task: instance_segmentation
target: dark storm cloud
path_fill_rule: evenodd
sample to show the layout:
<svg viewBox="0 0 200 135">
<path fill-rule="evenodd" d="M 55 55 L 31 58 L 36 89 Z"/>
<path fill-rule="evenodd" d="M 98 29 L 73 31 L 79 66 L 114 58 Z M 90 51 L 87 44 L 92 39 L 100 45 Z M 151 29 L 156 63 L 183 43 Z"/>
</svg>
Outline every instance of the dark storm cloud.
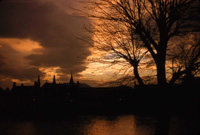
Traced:
<svg viewBox="0 0 200 135">
<path fill-rule="evenodd" d="M 43 76 L 44 74 L 40 71 L 36 67 L 28 66 L 23 65 L 24 61 L 23 60 L 23 55 L 19 54 L 21 53 L 13 49 L 7 45 L 0 42 L 1 45 L 0 54 L 7 54 L 5 55 L 0 55 L 0 70 L 1 76 L 13 78 L 18 79 L 24 81 L 29 80 L 33 81 L 36 77 L 36 75 L 39 75 Z"/>
<path fill-rule="evenodd" d="M 7 1 L 2 1 L 0 4 L 0 37 L 13 38 L 22 38 L 20 39 L 28 38 L 35 41 L 39 42 L 43 48 L 43 54 L 30 54 L 24 58 L 29 59 L 31 66 L 34 66 L 34 68 L 31 67 L 23 71 L 32 72 L 36 74 L 35 75 L 39 74 L 39 70 L 35 67 L 46 67 L 57 66 L 61 67 L 61 71 L 69 74 L 72 69 L 74 73 L 75 72 L 80 72 L 87 68 L 83 66 L 83 62 L 90 53 L 87 46 L 80 41 L 75 38 L 85 35 L 83 27 L 84 23 L 88 23 L 88 20 L 82 17 L 74 16 L 68 14 L 51 2 L 46 2 L 45 0 L 42 2 L 36 1 L 38 2 L 30 1 L 11 0 Z M 24 74 L 20 69 L 14 69 L 15 75 L 9 69 L 6 71 L 13 75 L 13 77 L 17 77 L 21 79 L 25 76 L 32 76 L 28 74 Z M 0 63 L 4 63 L 4 61 L 0 59 Z"/>
</svg>

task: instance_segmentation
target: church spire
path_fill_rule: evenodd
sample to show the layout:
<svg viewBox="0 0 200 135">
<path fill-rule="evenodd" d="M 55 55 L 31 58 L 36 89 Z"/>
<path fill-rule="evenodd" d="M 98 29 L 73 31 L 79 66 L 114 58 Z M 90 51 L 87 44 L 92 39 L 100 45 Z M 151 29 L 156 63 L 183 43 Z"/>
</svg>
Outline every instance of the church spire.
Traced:
<svg viewBox="0 0 200 135">
<path fill-rule="evenodd" d="M 41 84 L 40 81 L 40 76 L 38 74 L 38 81 L 37 79 L 38 86 L 39 88 Z"/>
<path fill-rule="evenodd" d="M 73 86 L 74 86 L 74 82 L 72 72 L 71 72 L 70 85 Z"/>
<path fill-rule="evenodd" d="M 53 80 L 53 84 L 56 84 L 56 79 L 54 74 Z"/>
</svg>

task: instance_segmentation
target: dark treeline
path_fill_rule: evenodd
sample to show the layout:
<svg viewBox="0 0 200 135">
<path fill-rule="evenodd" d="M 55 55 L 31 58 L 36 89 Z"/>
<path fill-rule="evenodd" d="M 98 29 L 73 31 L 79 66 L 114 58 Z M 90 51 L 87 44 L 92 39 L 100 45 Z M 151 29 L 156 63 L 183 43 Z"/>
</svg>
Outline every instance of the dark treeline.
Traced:
<svg viewBox="0 0 200 135">
<path fill-rule="evenodd" d="M 0 92 L 0 112 L 2 116 L 17 116 L 15 117 L 24 116 L 32 117 L 47 116 L 66 116 L 69 114 L 81 115 L 84 114 L 125 114 L 129 113 L 143 115 L 147 115 L 158 116 L 163 114 L 176 115 L 182 115 L 192 113 L 198 111 L 198 107 L 200 103 L 200 98 L 198 92 L 200 87 L 197 81 L 192 83 L 179 85 L 175 85 L 163 88 L 157 85 L 137 86 L 134 88 L 124 86 L 116 87 L 97 88 L 85 87 L 79 87 L 76 85 L 73 86 L 61 84 L 47 84 L 41 87 L 32 86 L 34 87 L 26 86 L 17 86 L 11 90 L 3 91 L 2 89 Z"/>
</svg>

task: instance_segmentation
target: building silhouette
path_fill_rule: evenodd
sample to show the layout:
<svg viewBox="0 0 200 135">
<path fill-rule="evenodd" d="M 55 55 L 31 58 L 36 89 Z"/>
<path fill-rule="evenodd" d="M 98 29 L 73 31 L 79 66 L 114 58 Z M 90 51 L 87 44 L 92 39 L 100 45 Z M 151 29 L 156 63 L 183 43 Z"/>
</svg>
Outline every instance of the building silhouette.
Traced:
<svg viewBox="0 0 200 135">
<path fill-rule="evenodd" d="M 45 116 L 49 114 L 59 114 L 63 113 L 62 117 L 67 115 L 65 114 L 76 113 L 82 114 L 86 113 L 88 114 L 97 113 L 116 113 L 114 112 L 122 113 L 126 112 L 130 113 L 134 112 L 136 113 L 140 112 L 145 113 L 147 112 L 152 113 L 162 112 L 161 109 L 165 112 L 172 113 L 168 111 L 172 111 L 176 113 L 181 110 L 185 110 L 185 106 L 190 106 L 189 101 L 199 98 L 196 90 L 199 90 L 199 86 L 200 78 L 192 79 L 193 85 L 186 84 L 171 86 L 167 89 L 160 88 L 159 86 L 153 85 L 148 85 L 144 87 L 139 87 L 132 88 L 127 86 L 111 87 L 91 87 L 86 84 L 77 82 L 75 83 L 72 72 L 71 76 L 68 82 L 64 83 L 58 83 L 56 80 L 56 76 L 54 75 L 51 82 L 47 82 L 42 85 L 41 84 L 39 75 L 33 85 L 26 86 L 22 84 L 18 85 L 14 82 L 12 87 L 10 91 L 8 89 L 5 91 L 0 88 L 0 113 L 4 112 L 7 114 L 12 113 L 17 116 L 17 114 L 29 114 L 37 116 L 37 114 L 41 114 L 41 112 Z"/>
<path fill-rule="evenodd" d="M 26 86 L 22 84 L 19 86 L 16 85 L 16 82 L 13 82 L 13 86 L 10 92 L 12 96 L 18 100 L 19 101 L 25 102 L 34 101 L 41 101 L 56 102 L 60 102 L 60 100 L 64 100 L 64 99 L 68 100 L 70 99 L 71 101 L 71 97 L 70 97 L 77 87 L 78 86 L 80 86 L 80 84 L 76 85 L 76 83 L 74 83 L 73 76 L 71 73 L 71 77 L 69 83 L 57 83 L 56 81 L 56 77 L 54 74 L 53 78 L 52 83 L 47 83 L 49 82 L 44 83 L 41 87 L 40 76 L 38 76 L 37 81 L 34 82 L 34 85 L 32 85 Z M 89 87 L 88 84 L 87 86 Z"/>
<path fill-rule="evenodd" d="M 74 80 L 73 75 L 71 72 L 70 80 L 66 83 L 57 83 L 55 74 L 52 79 L 52 82 L 45 82 L 41 87 L 40 77 L 39 75 L 36 81 L 35 81 L 33 85 L 26 86 L 22 84 L 19 86 L 14 82 L 13 81 L 13 86 L 10 92 L 9 91 L 10 96 L 10 100 L 12 105 L 16 110 L 20 108 L 22 111 L 23 109 L 24 108 L 28 108 L 32 109 L 32 106 L 40 106 L 42 108 L 56 108 L 60 106 L 60 108 L 65 108 L 73 105 L 77 107 L 78 108 L 91 108 L 87 110 L 89 110 L 94 107 L 111 106 L 117 105 L 117 103 L 124 101 L 128 99 L 127 97 L 132 95 L 132 88 L 123 86 L 117 87 L 91 87 L 84 83 L 80 83 L 78 80 L 75 84 Z"/>
</svg>

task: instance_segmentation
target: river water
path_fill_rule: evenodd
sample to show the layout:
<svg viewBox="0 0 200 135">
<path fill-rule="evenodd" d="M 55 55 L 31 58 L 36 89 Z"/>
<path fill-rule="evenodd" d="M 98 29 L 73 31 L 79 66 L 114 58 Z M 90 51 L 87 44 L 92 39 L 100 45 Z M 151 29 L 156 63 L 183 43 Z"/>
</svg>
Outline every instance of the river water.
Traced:
<svg viewBox="0 0 200 135">
<path fill-rule="evenodd" d="M 85 115 L 87 116 L 77 116 L 69 117 L 63 120 L 61 119 L 56 119 L 50 120 L 52 119 L 38 120 L 27 120 L 4 118 L 0 120 L 0 135 L 153 135 L 155 131 L 155 126 L 156 120 L 150 117 L 141 117 L 133 115 L 108 116 L 91 116 Z M 177 119 L 176 117 L 171 120 L 170 134 L 180 134 L 185 135 L 187 134 L 184 123 Z M 192 134 L 196 134 L 196 130 L 194 133 L 189 132 Z"/>
</svg>

